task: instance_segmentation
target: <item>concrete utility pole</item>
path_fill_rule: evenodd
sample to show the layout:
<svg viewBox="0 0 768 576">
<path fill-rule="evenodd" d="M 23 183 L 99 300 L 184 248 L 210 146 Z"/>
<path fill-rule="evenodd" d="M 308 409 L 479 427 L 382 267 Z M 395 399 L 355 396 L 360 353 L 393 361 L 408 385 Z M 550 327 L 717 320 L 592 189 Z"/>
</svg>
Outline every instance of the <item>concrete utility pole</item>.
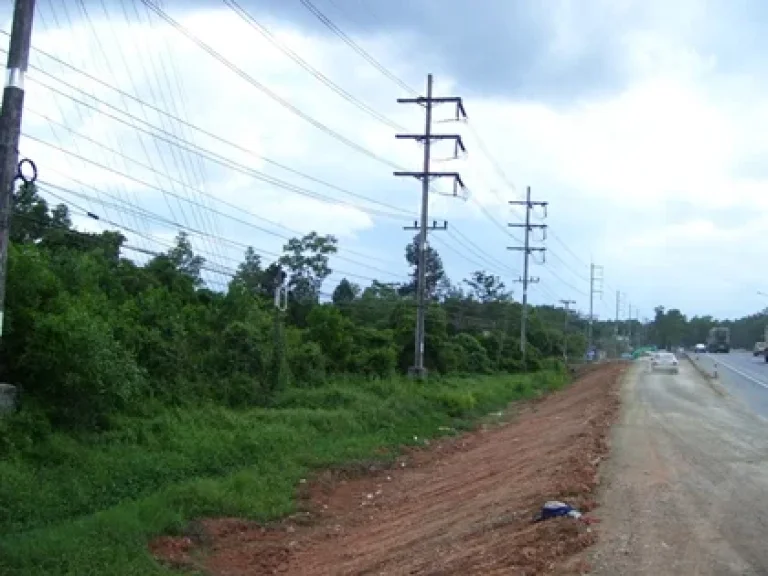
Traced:
<svg viewBox="0 0 768 576">
<path fill-rule="evenodd" d="M 527 308 L 527 295 L 529 283 L 538 283 L 540 278 L 533 278 L 529 277 L 529 256 L 534 252 L 538 252 L 542 254 L 542 264 L 545 260 L 545 254 L 546 248 L 542 247 L 530 247 L 530 235 L 533 229 L 541 229 L 543 233 L 542 241 L 546 239 L 546 233 L 547 225 L 543 224 L 531 224 L 530 219 L 531 211 L 535 206 L 542 207 L 546 218 L 548 202 L 544 201 L 531 201 L 531 189 L 529 185 L 526 190 L 526 201 L 510 201 L 509 204 L 514 205 L 525 205 L 525 223 L 511 223 L 507 225 L 510 227 L 521 227 L 525 229 L 524 244 L 522 247 L 518 246 L 508 247 L 509 250 L 523 250 L 524 258 L 523 276 L 517 281 L 522 283 L 523 287 L 522 304 L 521 327 L 521 350 L 524 367 L 526 358 L 526 352 Z"/>
<path fill-rule="evenodd" d="M 632 305 L 628 303 L 628 339 L 630 347 L 632 348 Z"/>
<path fill-rule="evenodd" d="M 564 329 L 564 347 L 563 351 L 564 361 L 567 365 L 568 357 L 567 345 L 568 341 L 568 324 L 570 311 L 569 306 L 572 304 L 576 304 L 574 300 L 563 299 L 559 301 L 564 305 L 565 310 Z"/>
<path fill-rule="evenodd" d="M 614 337 L 616 353 L 616 357 L 619 357 L 619 323 L 621 300 L 621 294 L 617 289 L 616 294 L 616 301 L 615 320 Z"/>
<path fill-rule="evenodd" d="M 602 295 L 602 284 L 598 285 L 603 279 L 602 275 L 603 267 L 590 263 L 590 298 L 589 311 L 588 334 L 588 350 L 592 350 L 593 344 L 594 298 L 595 295 Z"/>
<path fill-rule="evenodd" d="M 417 282 L 416 294 L 417 306 L 417 316 L 414 347 L 414 364 L 409 371 L 412 376 L 421 377 L 427 376 L 424 364 L 425 320 L 426 312 L 426 251 L 428 247 L 428 230 L 447 230 L 447 221 L 439 225 L 435 220 L 430 227 L 428 223 L 430 182 L 431 178 L 445 177 L 453 179 L 453 196 L 458 196 L 459 189 L 464 189 L 464 184 L 458 172 L 431 172 L 430 167 L 430 153 L 432 140 L 449 140 L 454 142 L 454 155 L 458 158 L 459 151 L 466 152 L 461 136 L 457 134 L 432 134 L 432 113 L 434 104 L 451 103 L 456 104 L 456 120 L 466 119 L 466 114 L 461 97 L 433 97 L 433 75 L 428 73 L 426 97 L 408 98 L 397 99 L 397 103 L 415 103 L 425 107 L 425 128 L 423 134 L 397 134 L 395 138 L 415 140 L 424 144 L 423 168 L 422 172 L 398 171 L 394 172 L 394 176 L 405 176 L 419 178 L 422 183 L 422 196 L 420 220 L 412 226 L 404 227 L 405 230 L 419 230 L 418 247 Z"/>
<path fill-rule="evenodd" d="M 7 63 L 6 77 L 0 114 L 0 337 L 2 335 L 5 305 L 7 259 L 14 183 L 20 175 L 20 169 L 18 161 L 18 151 L 24 103 L 24 76 L 28 66 L 35 2 L 34 0 L 16 0 L 14 9 Z"/>
</svg>

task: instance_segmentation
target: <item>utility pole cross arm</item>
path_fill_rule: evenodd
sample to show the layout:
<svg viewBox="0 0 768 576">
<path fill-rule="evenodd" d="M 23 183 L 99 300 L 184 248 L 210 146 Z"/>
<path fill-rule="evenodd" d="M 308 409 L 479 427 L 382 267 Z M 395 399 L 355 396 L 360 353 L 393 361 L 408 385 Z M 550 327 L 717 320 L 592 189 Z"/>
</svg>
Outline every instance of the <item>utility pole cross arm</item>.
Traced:
<svg viewBox="0 0 768 576">
<path fill-rule="evenodd" d="M 523 251 L 523 276 L 518 280 L 523 286 L 520 348 L 524 366 L 526 361 L 527 321 L 527 312 L 528 305 L 527 301 L 528 293 L 528 288 L 530 284 L 539 282 L 539 278 L 532 278 L 529 274 L 529 264 L 530 256 L 534 253 L 541 253 L 543 258 L 546 251 L 546 247 L 535 247 L 530 245 L 531 240 L 530 235 L 534 229 L 539 229 L 546 230 L 547 225 L 541 224 L 532 224 L 530 220 L 531 210 L 536 206 L 546 206 L 548 202 L 531 200 L 531 191 L 530 186 L 526 188 L 526 199 L 523 201 L 509 201 L 509 205 L 521 205 L 525 206 L 525 223 L 508 223 L 509 227 L 523 228 L 525 231 L 524 242 L 524 246 L 511 246 L 506 249 L 510 250 Z"/>
<path fill-rule="evenodd" d="M 414 363 L 409 371 L 413 377 L 426 377 L 426 368 L 424 364 L 425 337 L 426 287 L 426 257 L 428 230 L 447 230 L 447 221 L 440 224 L 435 220 L 429 226 L 429 182 L 431 178 L 453 178 L 453 196 L 459 196 L 459 189 L 466 189 L 464 182 L 458 172 L 431 172 L 431 142 L 449 140 L 455 142 L 454 154 L 458 159 L 459 151 L 467 153 L 461 134 L 432 134 L 432 120 L 433 105 L 451 103 L 456 104 L 456 119 L 466 119 L 466 113 L 461 97 L 433 97 L 433 75 L 428 73 L 426 95 L 415 98 L 398 98 L 397 103 L 418 104 L 425 108 L 425 126 L 423 134 L 397 134 L 396 138 L 402 140 L 412 140 L 424 143 L 423 167 L 422 171 L 394 171 L 394 177 L 413 177 L 421 180 L 422 188 L 420 219 L 412 226 L 405 226 L 404 230 L 418 230 L 418 245 L 416 279 L 417 314 L 414 341 Z"/>
</svg>

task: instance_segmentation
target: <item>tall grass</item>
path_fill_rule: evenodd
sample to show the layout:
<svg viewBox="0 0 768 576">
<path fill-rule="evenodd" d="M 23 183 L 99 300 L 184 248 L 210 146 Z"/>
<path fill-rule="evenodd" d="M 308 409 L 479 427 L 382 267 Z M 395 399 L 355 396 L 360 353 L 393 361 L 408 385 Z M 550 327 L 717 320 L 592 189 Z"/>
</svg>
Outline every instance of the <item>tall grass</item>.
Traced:
<svg viewBox="0 0 768 576">
<path fill-rule="evenodd" d="M 420 383 L 402 379 L 372 381 L 342 380 L 321 388 L 286 390 L 273 408 L 235 411 L 215 406 L 164 410 L 150 418 L 122 418 L 110 432 L 80 439 L 52 433 L 43 441 L 12 453 L 0 463 L 0 575 L 148 575 L 169 573 L 148 555 L 146 541 L 156 534 L 180 532 L 191 518 L 209 515 L 237 515 L 265 521 L 292 512 L 295 485 L 314 468 L 374 457 L 380 447 L 395 447 L 438 435 L 444 427 L 466 428 L 478 417 L 518 399 L 528 398 L 565 385 L 566 376 L 555 371 L 528 375 L 451 378 Z"/>
</svg>

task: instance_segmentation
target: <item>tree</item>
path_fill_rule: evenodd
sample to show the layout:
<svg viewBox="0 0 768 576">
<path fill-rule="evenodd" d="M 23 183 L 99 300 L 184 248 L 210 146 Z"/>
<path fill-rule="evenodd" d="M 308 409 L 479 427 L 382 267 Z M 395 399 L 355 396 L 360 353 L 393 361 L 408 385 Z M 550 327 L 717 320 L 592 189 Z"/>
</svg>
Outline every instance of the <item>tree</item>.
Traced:
<svg viewBox="0 0 768 576">
<path fill-rule="evenodd" d="M 449 287 L 446 282 L 447 278 L 444 269 L 441 257 L 435 249 L 427 245 L 425 252 L 425 295 L 427 299 L 437 299 L 441 292 L 447 291 Z M 413 269 L 411 275 L 412 280 L 400 288 L 400 295 L 411 295 L 415 294 L 418 284 L 419 268 L 419 235 L 417 234 L 411 243 L 406 246 L 405 254 L 406 260 Z"/>
<path fill-rule="evenodd" d="M 495 301 L 505 301 L 511 299 L 511 292 L 507 292 L 505 285 L 498 276 L 495 276 L 484 271 L 475 271 L 470 279 L 466 279 L 462 282 L 471 288 L 470 297 L 475 299 L 482 303 L 487 303 Z"/>
<path fill-rule="evenodd" d="M 41 240 L 51 225 L 51 217 L 48 212 L 48 203 L 38 195 L 36 186 L 32 184 L 23 184 L 18 189 L 13 198 L 13 208 L 14 214 L 11 220 L 10 237 L 11 242 L 22 243 L 32 243 Z"/>
<path fill-rule="evenodd" d="M 360 287 L 352 283 L 344 277 L 333 291 L 332 298 L 332 302 L 336 305 L 341 305 L 348 304 L 355 300 L 360 292 Z"/>
<path fill-rule="evenodd" d="M 167 255 L 170 262 L 179 272 L 193 280 L 196 286 L 202 284 L 201 273 L 202 268 L 205 263 L 205 259 L 200 256 L 194 254 L 188 234 L 182 231 L 177 234 L 176 241 L 176 246 L 168 251 Z"/>
<path fill-rule="evenodd" d="M 244 260 L 239 266 L 233 278 L 230 283 L 231 288 L 241 289 L 253 295 L 264 295 L 266 291 L 265 288 L 265 272 L 262 268 L 261 263 L 261 257 L 257 254 L 253 248 L 249 246 L 244 255 Z"/>
<path fill-rule="evenodd" d="M 335 236 L 329 235 L 319 235 L 314 231 L 300 238 L 292 238 L 283 246 L 284 253 L 277 262 L 286 268 L 289 275 L 288 285 L 294 300 L 316 302 L 319 296 L 323 281 L 330 275 L 329 256 L 337 252 L 337 240 Z"/>
<path fill-rule="evenodd" d="M 125 237 L 115 230 L 94 234 L 76 231 L 66 206 L 49 206 L 32 186 L 22 186 L 17 195 L 17 213 L 23 215 L 13 220 L 4 347 L 8 353 L 2 376 L 25 387 L 25 397 L 56 425 L 93 429 L 108 425 L 113 414 L 163 404 L 217 403 L 233 407 L 281 401 L 283 387 L 320 385 L 345 373 L 361 377 L 384 377 L 407 370 L 413 361 L 413 337 L 416 309 L 412 298 L 417 280 L 417 237 L 404 251 L 412 270 L 411 282 L 404 286 L 375 280 L 363 288 L 344 278 L 333 288 L 332 303 L 319 304 L 323 284 L 332 273 L 330 259 L 337 251 L 337 238 L 313 232 L 287 241 L 281 256 L 266 267 L 255 246 L 248 248 L 225 292 L 207 286 L 202 274 L 206 260 L 195 253 L 189 235 L 179 232 L 174 246 L 141 265 L 120 255 Z M 520 370 L 518 332 L 521 305 L 512 302 L 500 279 L 485 271 L 477 271 L 460 286 L 451 286 L 438 252 L 427 246 L 425 267 L 427 299 L 425 360 L 431 371 L 440 374 Z M 531 307 L 531 358 L 561 353 L 562 312 L 551 307 Z M 290 296 L 285 315 L 271 304 L 277 272 L 285 273 Z M 742 330 L 751 334 L 759 324 L 757 317 Z"/>
</svg>

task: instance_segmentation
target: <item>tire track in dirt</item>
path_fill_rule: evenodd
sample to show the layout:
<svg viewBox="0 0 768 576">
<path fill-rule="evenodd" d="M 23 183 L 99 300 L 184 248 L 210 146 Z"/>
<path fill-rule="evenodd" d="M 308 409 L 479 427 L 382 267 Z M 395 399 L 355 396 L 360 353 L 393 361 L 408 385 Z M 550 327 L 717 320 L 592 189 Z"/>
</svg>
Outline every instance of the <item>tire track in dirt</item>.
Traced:
<svg viewBox="0 0 768 576">
<path fill-rule="evenodd" d="M 607 431 L 619 411 L 618 382 L 627 365 L 606 363 L 587 372 L 566 389 L 522 406 L 510 422 L 432 443 L 429 448 L 407 450 L 390 469 L 367 471 L 363 474 L 340 470 L 323 472 L 304 485 L 299 495 L 301 512 L 274 525 L 264 526 L 238 519 L 207 519 L 195 524 L 196 537 L 156 539 L 150 550 L 162 561 L 200 569 L 214 576 L 281 574 L 309 576 L 351 574 L 579 574 L 586 568 L 578 553 L 595 541 L 595 532 L 585 524 L 568 518 L 533 524 L 531 518 L 545 500 L 563 499 L 586 513 L 594 507 L 594 491 L 599 482 L 598 465 L 608 451 Z"/>
</svg>

